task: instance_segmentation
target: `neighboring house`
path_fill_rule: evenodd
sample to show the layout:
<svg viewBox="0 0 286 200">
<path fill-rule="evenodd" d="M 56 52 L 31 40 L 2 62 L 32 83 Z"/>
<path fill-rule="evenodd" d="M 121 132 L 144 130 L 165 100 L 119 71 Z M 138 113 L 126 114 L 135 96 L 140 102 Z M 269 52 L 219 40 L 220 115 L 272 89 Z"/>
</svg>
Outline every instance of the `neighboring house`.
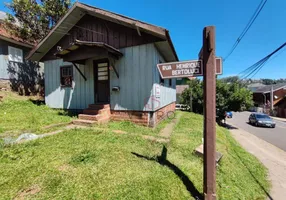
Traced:
<svg viewBox="0 0 286 200">
<path fill-rule="evenodd" d="M 260 107 L 268 109 L 270 109 L 271 105 L 270 106 L 271 96 L 271 91 L 273 86 L 273 106 L 276 111 L 278 117 L 285 117 L 286 119 L 286 83 L 279 83 L 281 84 L 268 85 L 257 88 L 255 90 L 253 93 L 253 99 L 256 107 Z"/>
<path fill-rule="evenodd" d="M 176 84 L 179 85 L 186 85 L 191 81 L 189 80 L 193 80 L 197 78 L 195 77 L 188 77 L 186 78 L 177 78 L 176 80 Z"/>
<path fill-rule="evenodd" d="M 262 87 L 267 86 L 261 83 L 252 83 L 247 86 L 247 87 L 250 91 L 254 92 L 258 89 Z"/>
<path fill-rule="evenodd" d="M 33 48 L 33 44 L 27 42 L 19 38 L 12 35 L 5 29 L 4 25 L 4 21 L 7 16 L 5 12 L 0 11 L 0 79 L 1 87 L 9 87 L 9 85 L 15 90 L 20 91 L 19 86 L 24 90 L 20 93 L 26 94 L 31 92 L 35 92 L 37 89 L 35 88 L 36 84 L 39 84 L 39 79 L 43 78 L 41 74 L 43 70 L 37 63 L 32 63 L 24 59 Z M 15 25 L 19 26 L 19 22 L 17 20 Z"/>
<path fill-rule="evenodd" d="M 11 35 L 4 27 L 3 22 L 6 17 L 6 13 L 0 11 L 0 79 L 5 80 L 9 80 L 10 76 L 8 68 L 9 64 L 14 65 L 12 66 L 17 65 L 24 62 L 25 57 L 33 47 L 33 45 L 24 41 L 21 39 Z"/>
<path fill-rule="evenodd" d="M 111 118 L 115 120 L 129 120 L 143 125 L 154 126 L 161 120 L 160 116 L 165 115 L 169 111 L 175 110 L 176 92 L 176 79 L 161 80 L 161 77 L 156 67 L 157 63 L 179 61 L 170 37 L 166 29 L 81 3 L 76 2 L 68 12 L 51 31 L 30 53 L 28 58 L 34 61 L 43 61 L 45 65 L 45 102 L 50 107 L 55 108 L 84 110 L 75 123 L 93 123 L 93 121 L 106 121 Z"/>
<path fill-rule="evenodd" d="M 189 88 L 189 85 L 176 85 L 176 103 L 179 104 L 181 103 L 181 95 L 184 91 L 184 90 Z"/>
</svg>

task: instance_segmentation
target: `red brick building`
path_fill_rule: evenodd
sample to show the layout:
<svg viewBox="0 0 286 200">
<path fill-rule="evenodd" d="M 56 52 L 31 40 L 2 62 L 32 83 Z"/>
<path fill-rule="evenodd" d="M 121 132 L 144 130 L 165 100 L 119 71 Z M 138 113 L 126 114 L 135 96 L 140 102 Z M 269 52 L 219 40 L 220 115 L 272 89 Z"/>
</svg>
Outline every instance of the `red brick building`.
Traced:
<svg viewBox="0 0 286 200">
<path fill-rule="evenodd" d="M 286 118 L 286 83 L 281 83 L 279 84 L 272 85 L 268 85 L 261 87 L 257 88 L 254 92 L 253 90 L 253 99 L 256 107 L 262 107 L 266 110 L 269 110 L 271 106 L 270 104 L 271 100 L 271 90 L 273 86 L 273 106 L 277 116 Z"/>
</svg>

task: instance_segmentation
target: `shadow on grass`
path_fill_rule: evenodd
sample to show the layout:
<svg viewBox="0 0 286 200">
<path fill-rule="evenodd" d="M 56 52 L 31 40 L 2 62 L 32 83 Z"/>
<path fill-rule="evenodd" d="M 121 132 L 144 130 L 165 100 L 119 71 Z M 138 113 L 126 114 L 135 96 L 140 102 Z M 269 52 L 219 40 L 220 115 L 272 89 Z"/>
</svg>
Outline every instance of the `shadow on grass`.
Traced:
<svg viewBox="0 0 286 200">
<path fill-rule="evenodd" d="M 79 116 L 77 115 L 82 113 L 82 112 L 78 110 L 59 110 L 57 114 L 61 116 L 65 116 L 74 117 Z"/>
<path fill-rule="evenodd" d="M 221 126 L 230 130 L 238 129 L 238 128 L 229 124 L 224 123 L 226 124 L 223 125 Z"/>
<path fill-rule="evenodd" d="M 186 174 L 174 164 L 167 160 L 167 149 L 164 145 L 160 156 L 154 157 L 149 157 L 138 154 L 134 152 L 130 152 L 134 155 L 140 158 L 146 159 L 147 160 L 156 162 L 163 166 L 166 166 L 176 174 L 181 180 L 191 195 L 192 196 L 196 199 L 199 200 L 203 199 L 203 195 L 198 191 L 194 185 L 190 180 Z"/>
<path fill-rule="evenodd" d="M 29 101 L 33 103 L 33 104 L 38 106 L 45 105 L 45 101 L 43 100 L 37 100 L 29 99 Z"/>
</svg>

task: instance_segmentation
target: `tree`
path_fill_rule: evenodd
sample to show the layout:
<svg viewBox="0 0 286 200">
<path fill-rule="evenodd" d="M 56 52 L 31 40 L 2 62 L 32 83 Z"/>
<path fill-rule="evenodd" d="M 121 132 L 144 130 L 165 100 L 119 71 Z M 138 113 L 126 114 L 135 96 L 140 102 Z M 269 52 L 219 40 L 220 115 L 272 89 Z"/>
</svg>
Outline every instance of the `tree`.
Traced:
<svg viewBox="0 0 286 200">
<path fill-rule="evenodd" d="M 202 113 L 203 111 L 203 97 L 202 82 L 198 79 L 193 79 L 195 80 L 190 80 L 189 85 L 189 89 L 187 89 L 182 93 L 181 97 L 181 101 L 180 103 L 188 105 L 190 105 L 190 98 L 192 94 L 192 108 L 193 112 L 198 113 Z"/>
<path fill-rule="evenodd" d="M 34 43 L 40 40 L 47 35 L 50 30 L 66 12 L 67 12 L 71 5 L 70 0 L 12 0 L 12 2 L 5 5 L 13 12 L 14 16 L 8 13 L 8 18 L 6 19 L 5 24 L 8 30 L 11 34 L 16 36 L 24 40 L 29 42 Z M 16 27 L 15 23 L 17 19 L 18 24 Z"/>
<path fill-rule="evenodd" d="M 239 80 L 239 76 L 230 76 L 222 78 L 220 80 L 226 83 L 232 83 L 240 81 Z"/>
<path fill-rule="evenodd" d="M 241 86 L 240 82 L 228 83 L 217 79 L 216 84 L 216 108 L 219 113 L 218 116 L 222 114 L 226 111 L 241 111 L 249 109 L 253 104 L 252 96 L 252 92 L 246 88 Z M 182 93 L 182 104 L 190 105 L 190 96 L 192 93 L 193 111 L 202 114 L 203 112 L 203 82 L 197 79 L 195 80 L 191 80 L 189 85 L 191 86 Z"/>
</svg>

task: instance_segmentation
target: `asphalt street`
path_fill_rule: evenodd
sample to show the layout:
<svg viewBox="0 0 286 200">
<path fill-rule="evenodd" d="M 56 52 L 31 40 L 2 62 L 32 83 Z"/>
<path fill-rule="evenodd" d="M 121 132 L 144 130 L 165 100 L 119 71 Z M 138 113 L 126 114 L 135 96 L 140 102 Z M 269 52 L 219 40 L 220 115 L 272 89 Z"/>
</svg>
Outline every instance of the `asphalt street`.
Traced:
<svg viewBox="0 0 286 200">
<path fill-rule="evenodd" d="M 248 112 L 235 112 L 237 113 L 233 113 L 233 118 L 231 119 L 227 119 L 226 123 L 229 122 L 235 127 L 241 129 L 242 129 L 268 142 L 285 151 L 286 151 L 286 122 L 281 121 L 277 120 L 273 120 L 276 122 L 276 127 L 274 128 L 256 127 L 249 124 L 248 125 L 248 121 L 249 115 L 252 113 Z"/>
</svg>

